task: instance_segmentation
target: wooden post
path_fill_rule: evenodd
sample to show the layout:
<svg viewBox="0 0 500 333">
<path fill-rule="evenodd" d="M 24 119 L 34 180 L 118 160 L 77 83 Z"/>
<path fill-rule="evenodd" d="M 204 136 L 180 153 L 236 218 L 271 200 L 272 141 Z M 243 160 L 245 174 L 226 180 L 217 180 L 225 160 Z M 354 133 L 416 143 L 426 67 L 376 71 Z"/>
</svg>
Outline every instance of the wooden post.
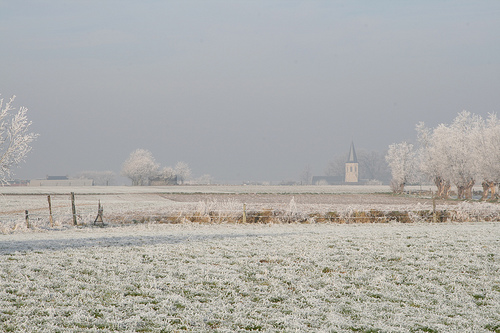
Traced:
<svg viewBox="0 0 500 333">
<path fill-rule="evenodd" d="M 77 223 L 76 210 L 75 203 L 74 192 L 71 192 L 72 211 L 73 217 L 73 223 L 76 227 Z"/>
<path fill-rule="evenodd" d="M 243 218 L 242 223 L 245 223 L 246 225 L 246 204 L 243 204 Z"/>
<path fill-rule="evenodd" d="M 48 197 L 49 213 L 50 226 L 53 227 L 53 219 L 52 212 L 51 201 L 51 197 L 49 194 Z"/>
<path fill-rule="evenodd" d="M 29 215 L 28 210 L 25 210 L 25 219 L 27 227 L 28 228 L 30 228 L 29 219 Z"/>
<path fill-rule="evenodd" d="M 435 196 L 433 192 L 433 222 L 435 223 L 437 222 L 436 207 L 436 194 Z"/>
<path fill-rule="evenodd" d="M 98 222 L 101 223 L 104 227 L 103 214 L 103 206 L 101 206 L 100 201 L 99 199 L 98 206 L 98 213 L 96 219 L 94 220 L 94 224 L 95 226 Z"/>
</svg>

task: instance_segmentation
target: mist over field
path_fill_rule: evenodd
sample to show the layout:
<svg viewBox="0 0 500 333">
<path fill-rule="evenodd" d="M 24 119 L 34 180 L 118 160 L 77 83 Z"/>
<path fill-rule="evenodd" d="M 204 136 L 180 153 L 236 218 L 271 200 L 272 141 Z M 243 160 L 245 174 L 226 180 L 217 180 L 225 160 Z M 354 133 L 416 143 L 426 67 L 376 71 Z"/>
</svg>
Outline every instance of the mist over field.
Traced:
<svg viewBox="0 0 500 333">
<path fill-rule="evenodd" d="M 122 165 L 132 151 L 139 148 L 150 150 L 161 166 L 172 166 L 183 160 L 192 168 L 194 179 L 208 173 L 218 183 L 299 181 L 303 171 L 309 167 L 313 175 L 323 176 L 331 161 L 348 153 L 351 140 L 361 150 L 383 154 L 391 143 L 416 140 L 415 125 L 421 120 L 431 127 L 450 122 L 463 109 L 487 117 L 488 113 L 498 111 L 500 51 L 497 41 L 499 2 L 486 0 L 478 3 L 380 1 L 376 3 L 341 1 L 258 1 L 231 3 L 224 1 L 163 2 L 159 1 L 45 1 L 30 0 L 0 2 L 0 65 L 2 98 L 17 95 L 17 104 L 28 108 L 33 131 L 40 134 L 26 162 L 16 173 L 18 179 L 35 179 L 53 175 L 75 176 L 85 171 L 112 171 L 119 176 Z M 119 179 L 117 185 L 128 184 L 126 179 Z"/>
</svg>

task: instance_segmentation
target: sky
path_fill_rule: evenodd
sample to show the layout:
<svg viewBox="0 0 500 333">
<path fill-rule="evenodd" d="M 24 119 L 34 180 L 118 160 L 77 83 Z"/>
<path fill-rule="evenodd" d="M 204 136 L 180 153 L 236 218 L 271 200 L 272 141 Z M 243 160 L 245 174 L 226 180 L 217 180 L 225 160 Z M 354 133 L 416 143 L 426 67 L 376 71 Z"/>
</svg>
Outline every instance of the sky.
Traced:
<svg viewBox="0 0 500 333">
<path fill-rule="evenodd" d="M 134 149 L 149 149 L 160 166 L 174 166 L 179 160 L 188 163 L 195 178 L 207 173 L 220 183 L 240 183 L 244 181 L 268 181 L 297 180 L 308 165 L 314 175 L 324 175 L 329 161 L 348 152 L 352 140 L 357 149 L 385 151 L 391 143 L 416 140 L 415 125 L 422 120 L 431 128 L 441 123 L 450 123 L 461 110 L 467 110 L 485 117 L 500 110 L 500 1 L 427 0 L 417 1 L 271 1 L 267 0 L 237 1 L 84 0 L 0 0 L 0 94 L 4 99 L 16 94 L 15 107 L 27 106 L 32 130 L 40 135 L 25 163 L 15 170 L 16 178 L 27 179 L 44 178 L 48 175 L 75 175 L 83 171 L 113 171 L 119 174 L 123 163 Z"/>
</svg>

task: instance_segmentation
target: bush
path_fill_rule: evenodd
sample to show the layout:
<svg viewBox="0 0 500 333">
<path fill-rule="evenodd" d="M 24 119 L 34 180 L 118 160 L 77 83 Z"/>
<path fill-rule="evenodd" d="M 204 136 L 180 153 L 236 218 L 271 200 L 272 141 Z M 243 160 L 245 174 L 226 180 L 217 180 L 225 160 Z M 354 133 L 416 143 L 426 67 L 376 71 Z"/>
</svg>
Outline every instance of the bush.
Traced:
<svg viewBox="0 0 500 333">
<path fill-rule="evenodd" d="M 408 212 L 392 211 L 386 214 L 389 221 L 394 221 L 402 223 L 410 223 L 412 222 L 409 216 Z"/>
</svg>

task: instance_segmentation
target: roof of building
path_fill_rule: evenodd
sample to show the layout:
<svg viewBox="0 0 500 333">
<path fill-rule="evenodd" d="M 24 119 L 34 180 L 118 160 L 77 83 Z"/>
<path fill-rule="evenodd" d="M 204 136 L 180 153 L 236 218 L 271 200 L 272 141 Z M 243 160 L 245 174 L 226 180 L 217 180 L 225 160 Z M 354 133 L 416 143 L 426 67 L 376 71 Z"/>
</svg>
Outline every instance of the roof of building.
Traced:
<svg viewBox="0 0 500 333">
<path fill-rule="evenodd" d="M 49 174 L 46 178 L 46 180 L 67 180 L 69 179 L 68 176 L 49 176 Z"/>
</svg>

